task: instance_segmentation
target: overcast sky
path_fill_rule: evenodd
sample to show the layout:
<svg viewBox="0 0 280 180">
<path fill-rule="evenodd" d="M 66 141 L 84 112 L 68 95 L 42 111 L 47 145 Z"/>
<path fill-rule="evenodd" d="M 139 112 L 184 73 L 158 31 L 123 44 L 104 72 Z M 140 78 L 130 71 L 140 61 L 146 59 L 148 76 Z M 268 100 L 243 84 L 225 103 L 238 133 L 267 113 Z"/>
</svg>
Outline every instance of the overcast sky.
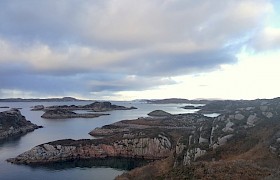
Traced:
<svg viewBox="0 0 280 180">
<path fill-rule="evenodd" d="M 278 0 L 201 0 L 195 1 L 185 0 L 52 0 L 0 0 L 0 98 L 19 97 L 25 98 L 36 97 L 53 97 L 70 96 L 87 99 L 131 100 L 131 99 L 180 97 L 192 99 L 199 98 L 241 99 L 270 98 L 280 96 L 280 4 Z"/>
</svg>

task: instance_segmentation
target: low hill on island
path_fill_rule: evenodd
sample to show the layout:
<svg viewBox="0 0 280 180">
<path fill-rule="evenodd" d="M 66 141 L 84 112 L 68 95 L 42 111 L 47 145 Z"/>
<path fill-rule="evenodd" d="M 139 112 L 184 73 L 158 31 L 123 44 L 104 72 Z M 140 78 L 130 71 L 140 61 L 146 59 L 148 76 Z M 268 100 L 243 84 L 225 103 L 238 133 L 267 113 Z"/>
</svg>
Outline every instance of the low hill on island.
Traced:
<svg viewBox="0 0 280 180">
<path fill-rule="evenodd" d="M 171 114 L 162 110 L 155 110 L 147 114 L 150 116 L 157 117 L 159 117 L 170 116 Z"/>
<path fill-rule="evenodd" d="M 101 112 L 117 110 L 129 110 L 138 109 L 135 107 L 127 107 L 123 106 L 115 105 L 110 102 L 99 102 L 97 101 L 90 104 L 84 105 L 60 105 L 44 107 L 43 105 L 38 105 L 34 106 L 31 110 L 35 111 L 40 110 L 38 111 L 45 110 L 58 110 L 56 109 L 72 111 L 77 110 L 87 110 L 95 112 Z"/>
</svg>

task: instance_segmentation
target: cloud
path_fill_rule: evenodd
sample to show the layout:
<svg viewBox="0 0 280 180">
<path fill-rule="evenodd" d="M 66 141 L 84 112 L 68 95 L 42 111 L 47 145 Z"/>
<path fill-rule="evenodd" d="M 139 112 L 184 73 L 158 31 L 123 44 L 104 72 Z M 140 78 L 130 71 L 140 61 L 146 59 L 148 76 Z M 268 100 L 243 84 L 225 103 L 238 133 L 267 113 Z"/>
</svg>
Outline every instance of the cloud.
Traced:
<svg viewBox="0 0 280 180">
<path fill-rule="evenodd" d="M 114 79 L 106 81 L 98 81 L 94 80 L 90 82 L 91 89 L 93 92 L 108 91 L 114 92 L 117 91 L 134 91 L 138 90 L 139 91 L 144 90 L 163 85 L 170 85 L 178 83 L 174 80 L 170 78 L 166 78 L 156 77 L 153 78 L 149 77 L 139 77 L 134 75 L 130 75 L 120 79 Z"/>
<path fill-rule="evenodd" d="M 254 49 L 259 51 L 272 50 L 280 49 L 280 28 L 268 27 L 266 27 L 261 31 L 251 40 L 251 44 Z"/>
<path fill-rule="evenodd" d="M 213 2 L 203 0 L 198 3 L 184 0 L 144 0 L 140 2 L 135 0 L 81 1 L 74 0 L 46 1 L 28 0 L 23 2 L 19 0 L 11 1 L 5 0 L 0 2 L 0 67 L 6 67 L 0 70 L 1 80 L 0 89 L 15 89 L 54 94 L 73 92 L 86 94 L 92 92 L 112 92 L 149 89 L 164 85 L 170 85 L 178 82 L 173 81 L 172 77 L 182 75 L 213 71 L 224 64 L 232 64 L 237 61 L 236 54 L 245 44 L 244 37 L 251 38 L 259 27 L 262 27 L 267 14 L 271 13 L 272 5 L 269 0 L 254 0 L 238 1 L 234 0 Z M 259 49 L 274 47 L 278 40 L 268 41 L 267 35 L 274 39 L 278 36 L 277 32 L 272 31 L 261 34 L 255 43 L 256 48 L 260 44 L 266 47 L 258 47 Z"/>
</svg>

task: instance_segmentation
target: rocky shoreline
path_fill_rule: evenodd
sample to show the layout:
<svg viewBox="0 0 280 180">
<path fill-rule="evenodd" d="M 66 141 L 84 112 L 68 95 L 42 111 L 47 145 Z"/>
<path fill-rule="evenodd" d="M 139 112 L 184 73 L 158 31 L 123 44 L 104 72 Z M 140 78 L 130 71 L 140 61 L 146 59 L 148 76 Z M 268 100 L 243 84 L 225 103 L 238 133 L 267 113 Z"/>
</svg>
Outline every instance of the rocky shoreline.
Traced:
<svg viewBox="0 0 280 180">
<path fill-rule="evenodd" d="M 23 117 L 18 109 L 11 109 L 11 110 L 0 112 L 0 140 L 4 140 L 10 137 L 12 137 L 22 135 L 35 130 L 35 129 L 42 128 L 42 126 L 38 126 L 35 124 L 31 123 L 31 122 L 26 120 L 24 116 Z"/>
<path fill-rule="evenodd" d="M 171 144 L 168 138 L 162 135 L 160 136 L 151 138 L 149 137 L 139 137 L 131 139 L 120 139 L 112 141 L 107 139 L 105 140 L 70 140 L 72 139 L 51 142 L 47 143 L 37 146 L 26 152 L 20 155 L 15 158 L 11 158 L 6 161 L 18 164 L 40 164 L 57 162 L 73 160 L 78 159 L 91 159 L 95 158 L 118 157 L 150 159 L 160 159 L 168 157 L 171 152 Z"/>
<path fill-rule="evenodd" d="M 280 171 L 276 168 L 280 166 L 280 121 L 280 98 L 268 100 L 259 100 L 233 103 L 223 104 L 223 109 L 224 113 L 219 116 L 214 118 L 206 117 L 201 114 L 181 114 L 158 117 L 152 117 L 140 118 L 133 120 L 124 120 L 98 128 L 90 132 L 91 135 L 104 137 L 99 139 L 85 140 L 63 140 L 46 143 L 35 147 L 28 151 L 14 158 L 8 159 L 9 162 L 17 164 L 36 164 L 58 162 L 79 159 L 88 159 L 112 157 L 142 158 L 145 159 L 162 159 L 144 167 L 133 170 L 117 178 L 118 179 L 147 179 L 152 178 L 171 179 L 175 177 L 182 179 L 193 179 L 210 178 L 221 179 L 222 175 L 230 174 L 230 177 L 240 178 L 244 177 L 254 179 L 261 179 L 272 176 L 278 178 L 280 177 Z M 258 174 L 253 172 L 258 170 Z"/>
</svg>

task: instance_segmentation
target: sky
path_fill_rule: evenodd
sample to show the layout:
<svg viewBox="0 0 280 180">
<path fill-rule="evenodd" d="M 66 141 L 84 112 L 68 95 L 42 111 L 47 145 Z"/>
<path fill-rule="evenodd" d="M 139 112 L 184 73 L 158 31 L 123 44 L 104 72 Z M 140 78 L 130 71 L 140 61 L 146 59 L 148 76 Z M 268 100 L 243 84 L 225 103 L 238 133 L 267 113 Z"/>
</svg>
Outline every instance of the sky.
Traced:
<svg viewBox="0 0 280 180">
<path fill-rule="evenodd" d="M 280 96 L 280 2 L 276 0 L 200 0 L 196 1 L 186 0 L 86 0 L 24 0 L 0 0 L 0 98 L 41 98 L 70 96 L 83 99 L 124 100 L 145 99 L 180 98 L 195 99 L 199 98 L 212 99 L 243 99 L 272 98 Z"/>
</svg>

